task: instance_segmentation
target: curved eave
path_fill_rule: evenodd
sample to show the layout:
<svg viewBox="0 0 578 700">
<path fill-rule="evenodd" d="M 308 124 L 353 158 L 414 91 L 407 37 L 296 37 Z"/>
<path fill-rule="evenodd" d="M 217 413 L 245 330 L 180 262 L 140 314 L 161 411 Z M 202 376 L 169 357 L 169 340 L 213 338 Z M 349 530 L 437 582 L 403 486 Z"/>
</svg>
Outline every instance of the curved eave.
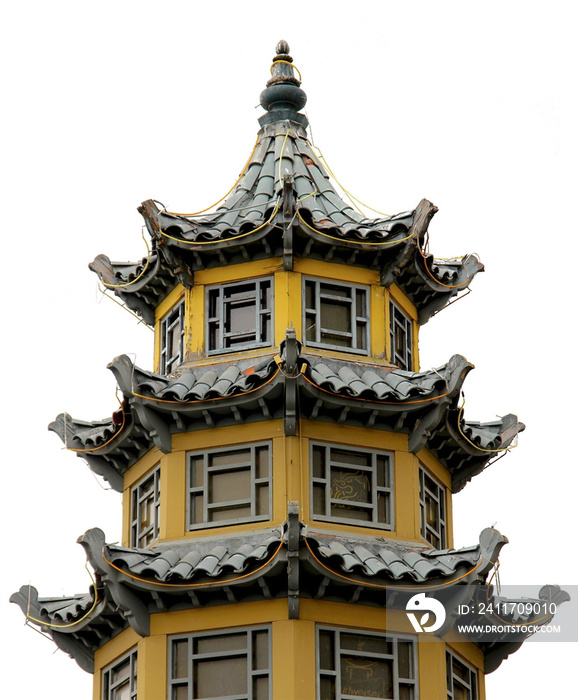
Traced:
<svg viewBox="0 0 578 700">
<path fill-rule="evenodd" d="M 180 368 L 175 375 L 162 376 L 136 368 L 128 356 L 120 356 L 109 365 L 125 398 L 122 416 L 117 412 L 112 420 L 89 423 L 61 414 L 49 427 L 95 471 L 109 481 L 115 490 L 122 491 L 124 472 L 154 445 L 166 453 L 170 452 L 173 434 L 196 430 L 276 419 L 286 419 L 285 431 L 291 430 L 287 417 L 295 410 L 300 418 L 407 433 L 409 451 L 416 453 L 423 448 L 429 449 L 452 473 L 454 491 L 458 491 L 504 449 L 510 446 L 524 426 L 512 414 L 486 424 L 463 421 L 456 404 L 467 373 L 474 367 L 458 354 L 442 367 L 417 374 L 359 361 L 353 366 L 349 361 L 303 354 L 293 332 L 281 346 L 281 359 L 272 355 L 262 358 L 256 367 L 254 358 L 239 359 L 238 363 Z"/>
</svg>

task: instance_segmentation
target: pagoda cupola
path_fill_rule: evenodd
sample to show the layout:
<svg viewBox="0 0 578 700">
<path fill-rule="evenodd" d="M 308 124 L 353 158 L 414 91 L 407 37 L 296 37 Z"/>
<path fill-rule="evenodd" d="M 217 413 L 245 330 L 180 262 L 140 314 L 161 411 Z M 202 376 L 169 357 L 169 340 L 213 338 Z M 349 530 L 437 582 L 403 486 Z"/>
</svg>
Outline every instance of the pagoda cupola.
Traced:
<svg viewBox="0 0 578 700">
<path fill-rule="evenodd" d="M 121 408 L 102 420 L 88 421 L 61 414 L 48 427 L 96 473 L 123 495 L 121 543 L 111 543 L 97 526 L 79 537 L 95 576 L 88 593 L 62 598 L 44 598 L 30 585 L 11 596 L 28 618 L 94 677 L 94 698 L 194 700 L 211 697 L 339 700 L 352 697 L 485 699 L 483 678 L 526 640 L 529 614 L 503 613 L 511 628 L 490 639 L 476 631 L 460 632 L 460 623 L 490 624 L 491 607 L 477 608 L 477 602 L 504 604 L 492 583 L 506 536 L 487 527 L 473 546 L 454 549 L 452 498 L 478 474 L 515 445 L 524 425 L 512 413 L 484 423 L 465 418 L 461 401 L 465 379 L 474 366 L 458 353 L 437 369 L 420 369 L 418 339 L 421 327 L 468 289 L 483 266 L 474 254 L 442 260 L 428 252 L 428 226 L 438 208 L 423 198 L 412 211 L 367 217 L 351 194 L 340 190 L 324 157 L 311 141 L 304 109 L 307 99 L 287 42 L 280 40 L 260 102 L 265 111 L 255 143 L 236 183 L 215 205 L 198 211 L 176 213 L 152 198 L 139 205 L 151 241 L 147 258 L 128 264 L 99 254 L 90 265 L 104 286 L 154 330 L 154 369 L 142 369 L 126 354 L 109 363 L 121 396 Z M 430 637 L 407 611 L 438 593 L 435 603 L 447 612 Z M 552 608 L 569 597 L 556 586 L 545 586 L 532 603 L 547 610 L 539 624 L 552 620 Z"/>
</svg>

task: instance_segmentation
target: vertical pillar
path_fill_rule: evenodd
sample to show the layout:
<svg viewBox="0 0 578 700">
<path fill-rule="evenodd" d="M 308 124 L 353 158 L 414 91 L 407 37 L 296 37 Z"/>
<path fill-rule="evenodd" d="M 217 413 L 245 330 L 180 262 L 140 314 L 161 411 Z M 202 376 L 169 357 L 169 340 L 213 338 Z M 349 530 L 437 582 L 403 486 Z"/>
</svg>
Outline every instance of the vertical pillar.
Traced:
<svg viewBox="0 0 578 700">
<path fill-rule="evenodd" d="M 272 628 L 273 641 L 272 646 L 273 670 L 273 697 L 278 700 L 312 699 L 316 697 L 315 682 L 315 623 L 307 620 L 281 620 L 273 623 Z"/>
<path fill-rule="evenodd" d="M 138 700 L 158 700 L 167 696 L 167 635 L 156 635 L 143 638 L 139 641 L 137 661 L 138 675 Z"/>
<path fill-rule="evenodd" d="M 421 640 L 421 634 L 418 638 L 418 662 L 419 684 L 419 694 L 420 700 L 445 700 L 447 696 L 445 645 L 442 641 Z"/>
</svg>

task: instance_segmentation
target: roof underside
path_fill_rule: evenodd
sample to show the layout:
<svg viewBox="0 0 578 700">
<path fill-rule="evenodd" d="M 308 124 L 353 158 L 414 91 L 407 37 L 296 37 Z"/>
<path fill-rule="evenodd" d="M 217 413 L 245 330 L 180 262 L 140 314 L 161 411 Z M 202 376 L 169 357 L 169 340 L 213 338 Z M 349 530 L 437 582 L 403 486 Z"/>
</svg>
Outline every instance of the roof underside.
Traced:
<svg viewBox="0 0 578 700">
<path fill-rule="evenodd" d="M 135 263 L 115 263 L 100 254 L 90 266 L 100 279 L 150 324 L 154 323 L 154 309 L 178 281 L 190 288 L 196 270 L 273 257 L 282 257 L 286 269 L 292 269 L 294 258 L 309 258 L 365 267 L 379 271 L 383 285 L 398 284 L 418 309 L 420 323 L 424 323 L 468 285 L 483 267 L 475 256 L 468 255 L 455 259 L 437 260 L 423 250 L 428 223 L 437 209 L 424 199 L 415 210 L 371 219 L 364 217 L 338 195 L 325 169 L 312 148 L 303 127 L 292 121 L 286 120 L 265 125 L 259 133 L 257 144 L 242 176 L 231 194 L 211 213 L 195 216 L 171 213 L 152 200 L 145 201 L 139 209 L 145 220 L 152 242 L 151 258 Z"/>
</svg>

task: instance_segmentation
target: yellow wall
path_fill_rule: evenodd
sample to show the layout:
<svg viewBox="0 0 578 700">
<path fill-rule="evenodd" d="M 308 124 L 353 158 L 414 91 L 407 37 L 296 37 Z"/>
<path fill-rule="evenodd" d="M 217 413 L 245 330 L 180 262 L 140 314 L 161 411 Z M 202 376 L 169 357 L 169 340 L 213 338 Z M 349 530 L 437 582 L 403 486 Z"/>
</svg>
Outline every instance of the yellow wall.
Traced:
<svg viewBox="0 0 578 700">
<path fill-rule="evenodd" d="M 250 424 L 209 429 L 174 435 L 172 439 L 172 453 L 165 455 L 155 448 L 145 455 L 125 474 L 123 506 L 123 542 L 128 547 L 130 543 L 130 491 L 151 470 L 160 464 L 160 540 L 165 541 L 239 532 L 280 525 L 287 519 L 287 501 L 297 501 L 300 505 L 300 517 L 305 523 L 321 530 L 336 531 L 414 541 L 426 545 L 422 538 L 419 504 L 419 469 L 421 463 L 446 489 L 446 515 L 447 547 L 453 546 L 452 522 L 451 481 L 449 472 L 425 449 L 414 455 L 408 452 L 407 435 L 398 433 L 309 420 L 300 421 L 298 436 L 284 437 L 282 420 L 268 420 Z M 269 440 L 272 442 L 273 508 L 271 520 L 202 528 L 186 532 L 186 465 L 188 452 Z M 309 456 L 311 440 L 367 449 L 381 450 L 393 453 L 394 463 L 394 530 L 315 520 L 311 517 Z"/>
<path fill-rule="evenodd" d="M 272 600 L 156 614 L 151 616 L 151 635 L 142 639 L 130 630 L 126 630 L 105 645 L 96 653 L 93 700 L 101 700 L 101 684 L 102 670 L 138 645 L 138 700 L 162 700 L 167 694 L 167 663 L 169 636 L 178 634 L 231 629 L 267 624 L 271 627 L 273 699 L 278 700 L 313 700 L 316 695 L 316 624 L 364 631 L 380 631 L 411 636 L 417 643 L 417 661 L 419 696 L 421 700 L 446 700 L 446 669 L 445 654 L 446 646 L 478 671 L 479 695 L 480 700 L 485 698 L 483 678 L 483 655 L 475 645 L 466 642 L 453 632 L 442 641 L 429 635 L 416 635 L 404 611 L 388 611 L 382 608 L 302 599 L 299 620 L 288 620 L 286 600 Z"/>
<path fill-rule="evenodd" d="M 281 258 L 272 258 L 267 260 L 239 264 L 195 272 L 195 286 L 189 291 L 179 285 L 161 302 L 156 310 L 155 343 L 155 369 L 159 371 L 160 353 L 160 330 L 161 320 L 174 305 L 185 299 L 185 362 L 202 361 L 212 364 L 224 361 L 231 357 L 263 355 L 263 349 L 221 353 L 205 357 L 205 286 L 265 276 L 274 276 L 274 334 L 273 347 L 277 347 L 285 337 L 287 328 L 295 328 L 298 340 L 303 340 L 302 323 L 302 276 L 322 278 L 368 286 L 370 290 L 370 331 L 369 354 L 365 355 L 314 348 L 307 348 L 309 353 L 361 361 L 389 363 L 389 295 L 413 322 L 413 346 L 414 370 L 419 370 L 417 310 L 415 306 L 395 284 L 387 290 L 379 284 L 379 272 L 340 264 L 306 259 L 297 259 L 293 271 L 284 271 Z"/>
</svg>

